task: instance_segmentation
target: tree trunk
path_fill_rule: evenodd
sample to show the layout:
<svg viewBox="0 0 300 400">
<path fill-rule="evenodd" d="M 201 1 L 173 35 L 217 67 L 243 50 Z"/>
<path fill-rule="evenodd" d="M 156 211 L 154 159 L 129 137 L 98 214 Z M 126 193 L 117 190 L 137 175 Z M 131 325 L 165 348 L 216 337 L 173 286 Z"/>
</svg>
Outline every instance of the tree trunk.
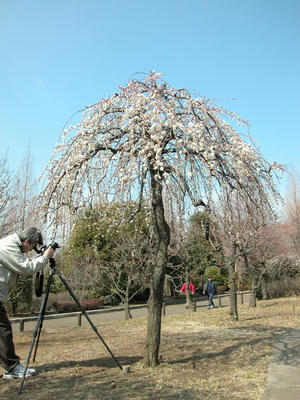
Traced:
<svg viewBox="0 0 300 400">
<path fill-rule="evenodd" d="M 186 306 L 190 309 L 194 308 L 193 307 L 193 303 L 192 301 L 190 292 L 188 288 L 189 282 L 190 281 L 186 280 L 186 294 L 185 292 L 186 300 Z"/>
<path fill-rule="evenodd" d="M 17 314 L 18 302 L 18 301 L 13 299 L 11 302 L 12 316 L 13 314 L 13 316 Z"/>
<path fill-rule="evenodd" d="M 237 295 L 236 286 L 235 264 L 235 262 L 236 245 L 234 243 L 233 245 L 233 254 L 232 259 L 229 260 L 228 263 L 229 280 L 230 284 L 230 315 L 232 315 L 232 318 L 237 321 L 238 319 Z"/>
<path fill-rule="evenodd" d="M 126 320 L 128 320 L 132 318 L 131 312 L 130 311 L 129 302 L 127 301 L 124 302 L 125 319 Z"/>
<path fill-rule="evenodd" d="M 155 261 L 152 274 L 151 281 L 150 296 L 148 302 L 148 311 L 147 332 L 145 353 L 144 360 L 144 365 L 150 367 L 155 367 L 158 363 L 161 329 L 161 319 L 163 299 L 163 292 L 164 280 L 168 256 L 168 247 L 170 239 L 170 232 L 169 227 L 165 220 L 162 193 L 162 186 L 161 182 L 155 179 L 154 171 L 150 170 L 151 178 L 152 202 L 152 206 L 155 230 L 157 239 L 157 247 Z"/>
<path fill-rule="evenodd" d="M 251 308 L 255 308 L 256 307 L 256 303 L 257 287 L 256 277 L 252 274 L 251 275 L 251 287 L 250 302 L 249 304 Z"/>
<path fill-rule="evenodd" d="M 263 276 L 261 280 L 261 285 L 263 300 L 267 300 L 269 298 L 267 290 L 267 285 L 266 280 Z"/>
<path fill-rule="evenodd" d="M 186 291 L 186 302 L 188 309 L 194 312 L 196 312 L 196 304 L 193 302 L 189 288 L 190 279 L 189 274 L 189 269 L 187 265 L 186 264 L 185 273 Z"/>
<path fill-rule="evenodd" d="M 250 301 L 249 303 L 250 307 L 255 308 L 256 306 L 257 285 L 257 280 L 254 272 L 252 268 L 251 269 L 248 260 L 248 258 L 246 252 L 244 252 L 243 256 L 246 269 L 248 272 L 251 278 L 251 286 Z"/>
</svg>

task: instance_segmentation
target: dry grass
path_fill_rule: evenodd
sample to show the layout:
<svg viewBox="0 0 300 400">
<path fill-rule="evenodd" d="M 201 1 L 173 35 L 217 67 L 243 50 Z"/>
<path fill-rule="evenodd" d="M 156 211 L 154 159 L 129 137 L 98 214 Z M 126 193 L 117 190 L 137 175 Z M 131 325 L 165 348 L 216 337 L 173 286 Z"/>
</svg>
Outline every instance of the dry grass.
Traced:
<svg viewBox="0 0 300 400">
<path fill-rule="evenodd" d="M 131 374 L 124 375 L 111 358 L 93 330 L 89 328 L 73 328 L 47 329 L 43 330 L 38 348 L 36 366 L 38 373 L 35 377 L 26 379 L 21 396 L 18 395 L 20 380 L 8 381 L 0 380 L 0 398 L 4 400 L 14 400 L 18 398 L 41 400 L 53 399 L 60 400 L 67 398 L 74 400 L 105 400 L 130 399 L 135 400 L 158 399 L 173 400 L 177 399 L 194 400 L 200 399 L 227 400 L 260 399 L 265 388 L 272 343 L 276 336 L 286 332 L 293 328 L 299 328 L 300 298 L 295 297 L 268 301 L 260 301 L 256 309 L 250 309 L 246 304 L 239 307 L 239 322 L 230 320 L 227 308 L 200 311 L 183 315 L 164 317 L 162 327 L 161 354 L 162 362 L 156 369 L 144 368 L 142 360 L 146 330 L 146 319 L 137 319 L 126 322 L 115 322 L 99 326 L 99 331 L 121 364 L 131 366 Z M 14 335 L 16 347 L 22 359 L 26 360 L 32 338 L 32 332 Z"/>
</svg>

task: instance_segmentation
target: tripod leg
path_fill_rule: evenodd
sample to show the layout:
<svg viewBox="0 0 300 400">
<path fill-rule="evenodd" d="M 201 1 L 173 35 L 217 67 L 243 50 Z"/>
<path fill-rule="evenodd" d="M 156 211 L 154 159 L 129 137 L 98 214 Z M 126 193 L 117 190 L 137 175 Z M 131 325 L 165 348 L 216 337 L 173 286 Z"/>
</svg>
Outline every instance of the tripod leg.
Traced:
<svg viewBox="0 0 300 400">
<path fill-rule="evenodd" d="M 62 276 L 60 272 L 56 269 L 55 270 L 56 274 L 57 274 L 64 285 L 77 305 L 78 307 L 89 323 L 109 353 L 120 369 L 122 369 L 122 366 L 113 354 L 104 340 L 99 333 L 97 329 L 89 317 L 86 312 L 82 307 L 80 303 L 74 294 L 66 281 Z"/>
<path fill-rule="evenodd" d="M 41 331 L 43 326 L 44 316 L 46 311 L 46 307 L 50 291 L 50 289 L 53 279 L 53 275 L 52 270 L 51 270 L 47 284 L 45 293 L 44 298 L 42 303 L 41 320 L 40 318 L 39 328 L 37 336 L 35 348 L 33 358 L 33 362 L 35 362 L 37 350 L 39 342 Z"/>
<path fill-rule="evenodd" d="M 21 394 L 23 386 L 31 356 L 34 345 L 39 330 L 39 337 L 41 331 L 42 321 L 43 321 L 46 308 L 46 305 L 50 290 L 50 287 L 53 279 L 53 275 L 54 271 L 52 269 L 51 271 L 48 280 L 45 293 L 40 309 L 36 325 L 33 335 L 33 337 L 29 353 L 27 359 L 21 383 L 19 389 L 18 393 Z M 36 346 L 35 353 L 36 355 L 37 347 L 37 343 Z"/>
</svg>

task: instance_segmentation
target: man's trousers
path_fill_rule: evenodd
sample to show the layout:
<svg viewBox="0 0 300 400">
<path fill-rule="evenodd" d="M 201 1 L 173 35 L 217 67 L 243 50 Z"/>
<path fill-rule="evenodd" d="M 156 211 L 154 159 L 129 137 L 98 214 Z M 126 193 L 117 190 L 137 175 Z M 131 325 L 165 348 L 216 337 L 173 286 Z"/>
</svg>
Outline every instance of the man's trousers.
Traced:
<svg viewBox="0 0 300 400">
<path fill-rule="evenodd" d="M 3 304 L 0 301 L 0 362 L 4 367 L 7 372 L 11 372 L 18 363 L 20 358 L 15 354 L 15 347 L 13 342 L 13 338 L 12 327 L 10 322 L 8 318 L 6 310 Z"/>
</svg>

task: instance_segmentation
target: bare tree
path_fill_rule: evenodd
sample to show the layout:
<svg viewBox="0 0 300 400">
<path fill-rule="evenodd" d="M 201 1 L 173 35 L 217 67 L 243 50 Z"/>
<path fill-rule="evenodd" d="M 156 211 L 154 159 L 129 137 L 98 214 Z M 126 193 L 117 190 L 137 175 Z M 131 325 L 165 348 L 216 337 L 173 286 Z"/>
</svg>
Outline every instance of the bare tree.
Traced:
<svg viewBox="0 0 300 400">
<path fill-rule="evenodd" d="M 239 235 L 238 246 L 239 252 L 244 262 L 244 265 L 251 279 L 251 286 L 250 307 L 256 307 L 257 290 L 263 286 L 265 277 L 270 276 L 271 266 L 275 264 L 270 262 L 274 257 L 287 258 L 283 251 L 283 247 L 281 241 L 281 236 L 277 227 L 276 220 L 271 220 L 267 223 L 264 223 L 253 216 L 250 222 L 244 225 L 248 226 L 248 231 L 243 230 L 243 236 Z M 256 219 L 256 223 L 253 221 Z"/>
<path fill-rule="evenodd" d="M 12 203 L 13 206 L 9 213 L 9 220 L 14 231 L 21 231 L 26 227 L 33 226 L 37 226 L 41 227 L 41 224 L 38 207 L 37 182 L 33 175 L 33 156 L 31 155 L 30 146 L 28 145 L 15 178 L 13 187 L 14 199 Z M 12 308 L 12 313 L 16 313 L 19 305 L 22 304 L 23 308 L 30 309 L 32 302 L 32 276 L 19 276 L 16 288 L 11 292 L 9 298 Z"/>
<path fill-rule="evenodd" d="M 148 200 L 152 210 L 156 236 L 156 247 L 155 264 L 152 271 L 150 296 L 148 303 L 148 319 L 146 345 L 144 362 L 146 366 L 154 366 L 158 364 L 160 340 L 164 277 L 168 260 L 168 248 L 170 240 L 170 230 L 165 218 L 164 199 L 163 193 L 167 192 L 180 203 L 189 201 L 193 206 L 204 206 L 213 199 L 220 187 L 236 190 L 250 197 L 254 184 L 262 195 L 267 191 L 276 194 L 276 188 L 271 174 L 272 166 L 264 160 L 258 149 L 246 138 L 244 141 L 231 124 L 237 123 L 242 127 L 248 123 L 231 112 L 226 111 L 204 98 L 196 98 L 184 89 L 177 90 L 161 79 L 161 74 L 152 72 L 140 80 L 133 79 L 117 93 L 86 109 L 80 123 L 63 132 L 60 142 L 57 146 L 45 172 L 48 182 L 43 190 L 42 199 L 44 212 L 55 224 L 59 223 L 63 207 L 68 207 L 75 214 L 78 209 L 94 201 L 114 199 L 121 201 L 133 200 L 139 202 Z"/>
<path fill-rule="evenodd" d="M 284 212 L 283 221 L 284 219 L 285 236 L 287 237 L 289 245 L 289 249 L 288 250 L 290 255 L 292 254 L 296 255 L 300 258 L 300 178 L 298 174 L 294 172 L 289 174 L 289 179 L 287 197 Z"/>
<path fill-rule="evenodd" d="M 236 208 L 236 204 L 230 196 L 229 197 L 226 189 L 223 193 L 223 197 L 220 203 L 212 208 L 210 217 L 213 227 L 213 233 L 215 241 L 215 246 L 222 252 L 224 259 L 226 268 L 228 272 L 228 276 L 230 288 L 230 310 L 229 312 L 233 319 L 237 321 L 238 319 L 237 293 L 236 286 L 236 272 L 237 260 L 239 256 L 237 243 L 236 232 L 233 226 Z"/>
<path fill-rule="evenodd" d="M 12 212 L 14 209 L 13 203 L 16 197 L 16 195 L 13 190 L 13 183 L 14 181 L 8 167 L 8 158 L 7 154 L 0 157 L 0 238 L 11 232 L 15 221 L 11 217 Z"/>
<path fill-rule="evenodd" d="M 37 179 L 33 175 L 33 157 L 31 153 L 30 146 L 28 145 L 23 159 L 20 166 L 17 174 L 15 187 L 15 191 L 17 198 L 15 206 L 17 215 L 16 223 L 17 223 L 16 229 L 23 229 L 27 226 L 40 226 L 41 224 L 39 216 L 38 204 L 37 185 Z"/>
<path fill-rule="evenodd" d="M 274 208 L 274 200 L 269 196 L 264 196 L 258 195 L 255 188 L 253 188 L 251 199 L 240 195 L 240 193 L 230 193 L 226 201 L 222 201 L 223 207 L 223 215 L 222 226 L 227 231 L 227 235 L 221 235 L 221 241 L 226 248 L 226 242 L 230 241 L 231 256 L 234 257 L 236 267 L 238 261 L 242 261 L 243 265 L 251 280 L 251 284 L 250 307 L 256 307 L 256 301 L 257 291 L 261 286 L 264 278 L 270 265 L 268 261 L 273 257 L 281 252 L 283 248 L 278 229 L 277 214 Z M 236 274 L 237 270 L 230 271 Z"/>
<path fill-rule="evenodd" d="M 104 273 L 110 287 L 111 291 L 119 297 L 124 306 L 126 320 L 131 319 L 130 307 L 129 305 L 131 300 L 148 285 L 148 278 L 153 265 L 153 243 L 151 243 L 151 239 L 137 233 L 134 235 L 124 235 L 116 239 L 112 252 L 110 261 L 102 261 L 98 269 L 98 273 Z M 98 284 L 102 284 L 98 278 Z M 96 275 L 90 274 L 91 277 Z"/>
</svg>

